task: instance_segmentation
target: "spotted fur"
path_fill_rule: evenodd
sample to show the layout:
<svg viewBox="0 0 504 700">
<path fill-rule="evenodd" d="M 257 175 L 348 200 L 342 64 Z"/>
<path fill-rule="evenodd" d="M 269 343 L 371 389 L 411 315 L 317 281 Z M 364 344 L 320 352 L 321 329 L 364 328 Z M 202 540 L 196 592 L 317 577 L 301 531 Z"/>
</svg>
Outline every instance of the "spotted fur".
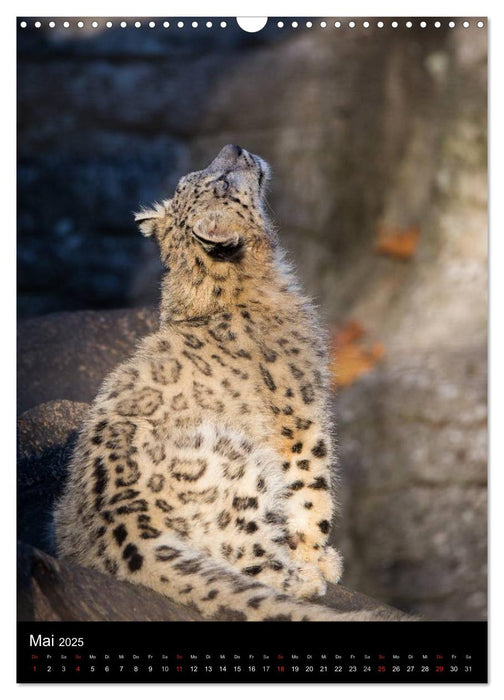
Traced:
<svg viewBox="0 0 504 700">
<path fill-rule="evenodd" d="M 226 146 L 207 169 L 182 177 L 173 197 L 136 215 L 143 234 L 156 238 L 166 271 L 163 277 L 160 330 L 142 340 L 134 356 L 107 376 L 84 425 L 71 460 L 67 484 L 54 513 L 59 554 L 77 562 L 150 587 L 182 603 L 194 604 L 205 616 L 215 616 L 222 606 L 240 611 L 244 619 L 341 619 L 341 615 L 299 599 L 321 596 L 328 581 L 338 582 L 342 568 L 340 554 L 326 544 L 334 509 L 333 450 L 329 417 L 325 340 L 311 305 L 300 293 L 264 211 L 264 187 L 270 170 L 261 159 L 235 146 Z"/>
</svg>

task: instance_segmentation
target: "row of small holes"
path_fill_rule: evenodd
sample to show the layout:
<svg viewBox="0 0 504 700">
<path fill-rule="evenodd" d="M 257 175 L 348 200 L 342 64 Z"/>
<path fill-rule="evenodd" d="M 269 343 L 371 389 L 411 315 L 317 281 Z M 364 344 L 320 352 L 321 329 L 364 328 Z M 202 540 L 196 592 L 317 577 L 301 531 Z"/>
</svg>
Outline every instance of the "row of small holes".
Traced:
<svg viewBox="0 0 504 700">
<path fill-rule="evenodd" d="M 34 21 L 34 27 L 38 29 L 43 25 L 40 21 Z M 357 23 L 351 20 L 348 24 L 348 28 L 355 28 Z M 370 21 L 365 21 L 361 24 L 365 29 L 370 27 Z M 434 28 L 440 28 L 443 24 L 439 21 L 434 21 Z M 461 24 L 465 29 L 470 27 L 470 21 L 465 21 Z M 94 28 L 100 27 L 98 21 L 93 21 L 90 25 Z M 283 21 L 277 21 L 277 28 L 283 28 L 285 25 Z M 484 28 L 484 21 L 477 21 L 477 28 Z M 376 27 L 383 28 L 386 24 L 382 21 L 378 21 Z M 299 24 L 296 20 L 291 22 L 292 28 L 298 28 Z M 337 28 L 344 26 L 340 21 L 336 21 L 333 25 Z M 414 22 L 408 21 L 405 24 L 406 28 L 412 28 Z M 141 21 L 137 21 L 133 24 L 137 28 L 143 27 Z M 422 21 L 418 24 L 422 28 L 427 28 L 427 22 Z M 26 21 L 22 21 L 19 26 L 24 29 L 28 26 Z M 49 28 L 53 28 L 57 25 L 53 20 L 48 23 Z M 82 21 L 78 21 L 77 26 L 82 29 L 86 24 Z M 110 20 L 105 23 L 106 28 L 110 28 L 114 25 Z M 155 28 L 156 24 L 153 20 L 148 23 L 149 28 Z M 210 28 L 214 25 L 210 20 L 205 23 L 206 28 Z M 228 24 L 224 21 L 220 21 L 220 28 L 226 28 Z M 396 21 L 392 21 L 391 26 L 396 29 L 400 24 Z M 457 24 L 451 20 L 448 24 L 449 28 L 454 28 Z M 180 21 L 175 25 L 179 28 L 184 28 L 184 22 Z M 124 28 L 128 26 L 127 22 L 121 21 L 119 27 Z M 308 28 L 313 27 L 313 22 L 308 21 L 304 24 Z M 192 28 L 197 28 L 199 25 L 196 20 L 191 23 Z M 320 27 L 327 28 L 327 22 L 321 20 Z M 166 21 L 161 25 L 166 28 L 170 27 L 170 22 Z M 70 24 L 68 21 L 63 21 L 63 27 L 69 28 Z"/>
<path fill-rule="evenodd" d="M 121 21 L 118 25 L 122 28 L 126 28 L 129 24 L 125 21 Z M 40 21 L 35 21 L 33 26 L 38 29 L 43 25 Z M 77 28 L 83 28 L 86 24 L 82 21 L 77 21 Z M 100 27 L 98 21 L 93 21 L 90 25 L 94 28 Z M 104 25 L 108 28 L 114 27 L 112 21 L 107 21 Z M 71 23 L 65 20 L 62 24 L 64 28 L 69 28 Z M 137 20 L 134 24 L 134 28 L 140 28 L 143 24 Z M 148 26 L 151 28 L 155 28 L 157 24 L 153 21 L 149 21 Z M 24 29 L 28 26 L 26 21 L 22 21 L 19 26 Z M 54 21 L 50 21 L 47 25 L 51 28 L 55 28 L 56 24 Z M 206 21 L 205 26 L 210 29 L 214 24 L 210 21 Z M 224 21 L 220 21 L 220 28 L 226 28 L 228 24 Z M 162 23 L 163 28 L 168 28 L 170 26 L 170 22 L 166 21 Z M 179 28 L 184 28 L 184 22 L 180 21 L 175 25 Z M 191 25 L 194 29 L 199 26 L 197 21 L 193 21 Z"/>
<path fill-rule="evenodd" d="M 348 21 L 348 28 L 354 28 L 358 25 L 353 21 Z M 369 28 L 371 25 L 369 21 L 364 21 L 361 25 L 365 28 Z M 470 28 L 470 21 L 464 21 L 461 25 L 465 28 Z M 337 28 L 344 26 L 343 22 L 337 21 L 333 25 Z M 406 28 L 412 28 L 414 23 L 408 20 L 405 24 Z M 386 24 L 382 21 L 378 21 L 376 25 L 379 28 L 383 28 Z M 418 24 L 422 28 L 427 28 L 427 22 L 422 21 Z M 296 21 L 292 21 L 291 26 L 296 29 L 300 24 Z M 396 21 L 392 21 L 391 26 L 396 29 L 400 24 Z M 435 21 L 434 26 L 439 29 L 443 24 L 439 21 Z M 448 26 L 453 29 L 457 24 L 453 21 L 449 21 Z M 476 25 L 480 28 L 484 27 L 484 21 L 478 21 Z M 305 26 L 310 29 L 314 24 L 310 21 L 307 21 Z M 283 21 L 279 21 L 277 25 L 280 29 L 285 26 Z M 327 22 L 321 20 L 320 27 L 324 28 L 327 26 Z"/>
</svg>

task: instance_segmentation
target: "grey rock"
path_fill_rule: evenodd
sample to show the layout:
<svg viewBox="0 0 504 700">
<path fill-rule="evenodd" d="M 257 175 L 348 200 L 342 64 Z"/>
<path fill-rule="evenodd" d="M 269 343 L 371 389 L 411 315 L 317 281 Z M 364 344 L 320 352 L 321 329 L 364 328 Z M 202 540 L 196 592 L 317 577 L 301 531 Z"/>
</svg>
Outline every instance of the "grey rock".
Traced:
<svg viewBox="0 0 504 700">
<path fill-rule="evenodd" d="M 93 570 L 75 565 L 65 560 L 57 560 L 44 552 L 21 543 L 18 547 L 18 621 L 181 621 L 203 620 L 197 611 L 189 607 L 176 605 L 169 599 L 142 586 L 117 580 Z"/>
<path fill-rule="evenodd" d="M 55 500 L 60 495 L 65 479 L 67 465 L 81 425 L 89 409 L 89 404 L 63 400 L 44 403 L 22 414 L 18 421 L 17 511 L 18 523 L 18 537 L 28 544 L 38 547 L 49 553 L 55 554 L 55 546 L 52 522 L 52 512 Z"/>
<path fill-rule="evenodd" d="M 487 553 L 486 549 L 487 449 L 485 347 L 476 345 L 472 347 L 443 349 L 435 354 L 395 355 L 358 383 L 341 392 L 337 401 L 340 459 L 345 494 L 340 529 L 334 533 L 346 555 L 345 583 L 404 609 L 435 619 L 486 619 L 486 591 Z"/>
<path fill-rule="evenodd" d="M 353 521 L 353 537 L 356 548 L 352 562 L 355 571 L 350 571 L 345 579 L 350 586 L 361 586 L 363 591 L 406 610 L 413 611 L 431 619 L 460 620 L 486 620 L 486 510 L 487 506 L 486 491 L 480 488 L 455 486 L 433 487 L 412 486 L 394 491 L 357 497 L 352 505 L 352 513 L 360 513 Z"/>
<path fill-rule="evenodd" d="M 89 404 L 82 402 L 74 402 L 66 400 L 58 400 L 41 404 L 23 413 L 18 420 L 18 458 L 23 459 L 30 458 L 47 450 L 54 449 L 66 444 L 72 433 L 79 428 L 86 416 L 89 409 Z"/>
<path fill-rule="evenodd" d="M 62 399 L 88 403 L 93 400 L 106 374 L 133 352 L 138 340 L 149 333 L 154 332 L 158 326 L 158 313 L 152 309 L 139 309 L 128 311 L 121 310 L 104 312 L 87 311 L 83 312 L 54 314 L 20 323 L 18 329 L 18 404 L 20 413 L 43 402 Z"/>
<path fill-rule="evenodd" d="M 437 353 L 414 352 L 412 357 L 398 353 L 382 362 L 375 372 L 339 394 L 336 408 L 340 424 L 340 444 L 344 457 L 342 461 L 352 483 L 369 491 L 379 491 L 385 482 L 392 491 L 414 483 L 430 485 L 450 484 L 486 486 L 486 437 L 487 411 L 485 346 L 478 345 L 455 348 L 439 348 Z"/>
</svg>

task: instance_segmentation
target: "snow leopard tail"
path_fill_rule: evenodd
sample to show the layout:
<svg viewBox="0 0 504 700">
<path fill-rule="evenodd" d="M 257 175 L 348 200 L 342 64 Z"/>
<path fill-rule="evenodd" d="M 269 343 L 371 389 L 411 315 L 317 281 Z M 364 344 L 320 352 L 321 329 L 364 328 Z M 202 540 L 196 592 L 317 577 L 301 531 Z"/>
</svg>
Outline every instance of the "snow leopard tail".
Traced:
<svg viewBox="0 0 504 700">
<path fill-rule="evenodd" d="M 131 552 L 134 573 L 122 574 L 118 572 L 118 577 L 147 586 L 166 596 L 177 603 L 195 607 L 203 617 L 216 620 L 271 621 L 324 621 L 371 620 L 384 619 L 372 611 L 341 612 L 306 600 L 298 599 L 279 592 L 230 566 L 185 545 L 180 547 L 157 545 L 142 547 L 142 556 L 137 552 Z"/>
</svg>

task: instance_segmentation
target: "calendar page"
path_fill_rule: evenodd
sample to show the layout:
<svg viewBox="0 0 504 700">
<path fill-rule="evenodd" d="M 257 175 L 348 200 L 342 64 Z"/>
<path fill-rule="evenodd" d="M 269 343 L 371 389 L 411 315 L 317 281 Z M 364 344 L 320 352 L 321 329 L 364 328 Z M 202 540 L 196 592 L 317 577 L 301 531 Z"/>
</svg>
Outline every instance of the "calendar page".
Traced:
<svg viewBox="0 0 504 700">
<path fill-rule="evenodd" d="M 487 18 L 478 17 L 255 17 L 17 17 L 18 114 L 18 683 L 485 683 L 487 679 L 487 377 Z"/>
</svg>

